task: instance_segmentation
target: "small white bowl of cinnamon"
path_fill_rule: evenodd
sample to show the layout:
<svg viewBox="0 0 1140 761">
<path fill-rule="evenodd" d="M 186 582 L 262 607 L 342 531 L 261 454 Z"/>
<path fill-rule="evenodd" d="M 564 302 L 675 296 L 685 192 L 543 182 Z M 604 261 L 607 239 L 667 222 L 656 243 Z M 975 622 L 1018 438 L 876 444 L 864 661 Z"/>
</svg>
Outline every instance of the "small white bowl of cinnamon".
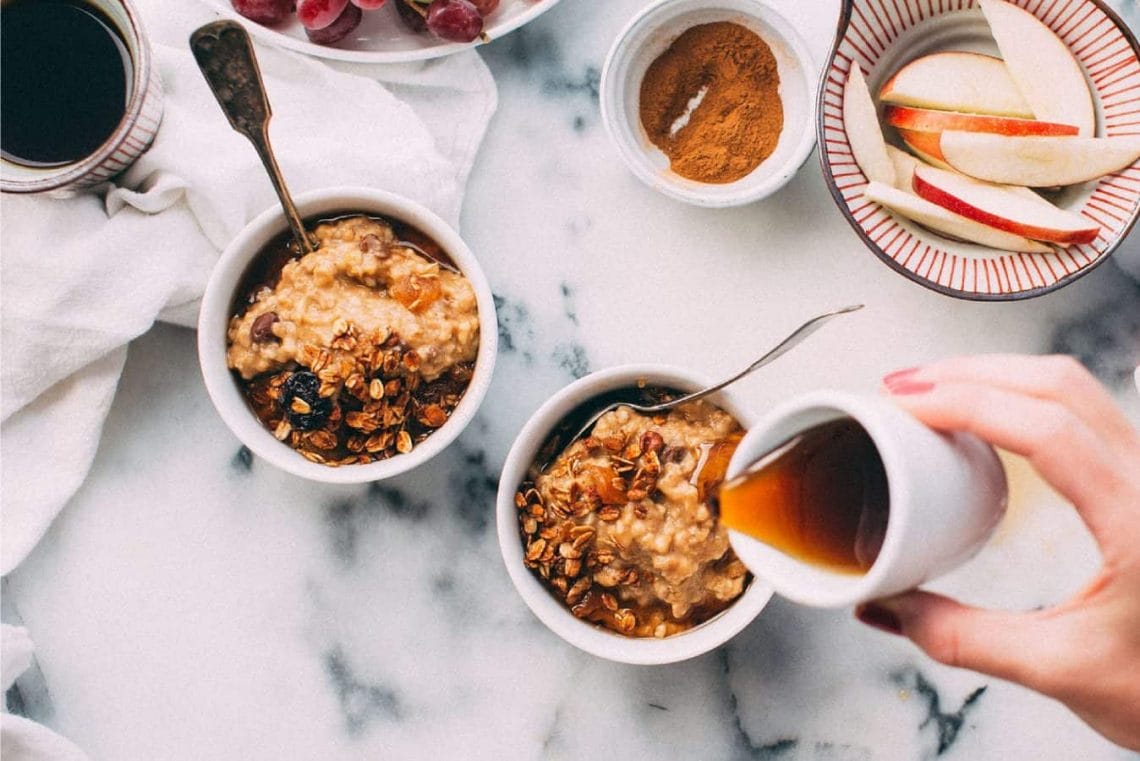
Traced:
<svg viewBox="0 0 1140 761">
<path fill-rule="evenodd" d="M 607 57 L 601 76 L 600 98 L 603 121 L 629 168 L 647 185 L 675 199 L 700 206 L 719 207 L 743 205 L 771 195 L 789 181 L 808 158 L 815 143 L 813 110 L 815 97 L 814 70 L 805 42 L 786 19 L 759 0 L 659 0 L 638 13 L 619 35 Z"/>
</svg>

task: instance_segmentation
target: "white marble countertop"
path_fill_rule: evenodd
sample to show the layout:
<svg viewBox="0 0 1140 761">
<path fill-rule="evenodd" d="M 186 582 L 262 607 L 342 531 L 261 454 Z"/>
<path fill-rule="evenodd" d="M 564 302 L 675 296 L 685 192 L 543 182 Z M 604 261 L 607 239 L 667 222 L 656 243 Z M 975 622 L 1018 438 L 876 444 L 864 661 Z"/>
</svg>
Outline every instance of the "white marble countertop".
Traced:
<svg viewBox="0 0 1140 761">
<path fill-rule="evenodd" d="M 1001 681 L 932 663 L 909 644 L 863 627 L 847 612 L 815 612 L 776 599 L 745 632 L 714 653 L 671 667 L 629 667 L 602 661 L 572 649 L 544 628 L 518 598 L 502 566 L 492 524 L 497 472 L 516 430 L 551 392 L 588 371 L 630 361 L 669 361 L 717 375 L 736 369 L 813 312 L 856 301 L 869 306 L 742 384 L 742 394 L 760 409 L 797 392 L 828 385 L 872 392 L 885 372 L 951 353 L 1007 351 L 1076 353 L 1116 390 L 1135 421 L 1140 410 L 1129 376 L 1140 352 L 1140 288 L 1109 264 L 1056 294 L 1021 303 L 983 304 L 952 300 L 903 280 L 866 251 L 831 203 L 814 156 L 787 188 L 764 203 L 732 210 L 703 210 L 676 204 L 641 185 L 623 166 L 600 124 L 596 95 L 599 68 L 611 40 L 642 2 L 566 0 L 539 20 L 483 50 L 500 88 L 500 103 L 469 185 L 461 231 L 483 263 L 499 302 L 501 355 L 492 389 L 475 424 L 429 467 L 372 487 L 332 487 L 302 482 L 250 457 L 222 424 L 205 395 L 190 331 L 159 326 L 134 344 L 91 477 L 31 557 L 7 579 L 6 601 L 36 639 L 41 680 L 24 680 L 17 707 L 63 733 L 99 761 L 580 758 L 871 761 L 926 759 L 1133 759 L 1100 738 L 1058 704 Z M 1053 603 L 1081 585 L 1096 564 L 1094 547 L 1070 509 L 1013 463 L 1011 515 L 982 555 L 936 586 L 978 603 L 1021 609 Z M 772 2 L 789 15 L 822 62 L 834 30 L 835 0 Z"/>
</svg>

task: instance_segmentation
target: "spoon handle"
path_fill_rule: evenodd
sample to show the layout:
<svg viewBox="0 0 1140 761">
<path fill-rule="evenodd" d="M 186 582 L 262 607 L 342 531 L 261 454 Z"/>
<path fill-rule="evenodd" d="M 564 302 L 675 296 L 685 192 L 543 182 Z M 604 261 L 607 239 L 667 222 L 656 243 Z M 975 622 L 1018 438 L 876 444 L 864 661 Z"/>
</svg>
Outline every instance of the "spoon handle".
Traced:
<svg viewBox="0 0 1140 761">
<path fill-rule="evenodd" d="M 248 33 L 237 22 L 221 20 L 201 26 L 190 36 L 190 47 L 199 67 L 233 129 L 247 137 L 253 145 L 270 177 L 295 239 L 304 253 L 313 251 L 314 247 L 288 191 L 268 139 L 268 125 L 272 112 Z"/>
<path fill-rule="evenodd" d="M 849 306 L 816 316 L 803 324 L 770 350 L 739 373 L 715 385 L 662 404 L 638 408 L 640 411 L 650 413 L 668 410 L 687 402 L 698 400 L 714 393 L 779 358 L 799 344 L 829 320 L 839 315 L 857 311 L 863 308 L 862 304 Z"/>
</svg>

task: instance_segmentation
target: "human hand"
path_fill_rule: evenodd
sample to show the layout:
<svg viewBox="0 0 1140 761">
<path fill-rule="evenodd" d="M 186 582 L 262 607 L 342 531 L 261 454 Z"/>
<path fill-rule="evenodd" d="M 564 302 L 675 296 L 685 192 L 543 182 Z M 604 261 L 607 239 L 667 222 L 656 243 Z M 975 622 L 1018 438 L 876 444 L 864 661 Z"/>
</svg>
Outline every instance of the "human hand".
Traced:
<svg viewBox="0 0 1140 761">
<path fill-rule="evenodd" d="M 1016 682 L 1061 701 L 1097 731 L 1118 744 L 1140 751 L 1140 437 L 1102 386 L 1077 361 L 1064 356 L 1043 357 L 994 355 L 956 358 L 886 376 L 883 384 L 895 400 L 926 425 L 939 430 L 970 432 L 996 446 L 1025 457 L 1038 473 L 1074 506 L 1099 545 L 1103 564 L 1094 578 L 1074 597 L 1048 609 L 1022 613 L 993 611 L 965 606 L 939 595 L 917 590 L 857 607 L 855 616 L 871 626 L 908 637 L 932 658 L 947 665 L 966 668 Z"/>
</svg>

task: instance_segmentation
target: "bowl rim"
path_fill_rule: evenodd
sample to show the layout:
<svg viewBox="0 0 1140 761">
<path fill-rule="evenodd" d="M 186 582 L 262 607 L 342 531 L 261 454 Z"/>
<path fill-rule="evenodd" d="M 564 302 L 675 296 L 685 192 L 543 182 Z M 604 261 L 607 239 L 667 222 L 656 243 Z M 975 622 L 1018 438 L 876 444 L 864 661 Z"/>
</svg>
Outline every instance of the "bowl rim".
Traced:
<svg viewBox="0 0 1140 761">
<path fill-rule="evenodd" d="M 474 372 L 462 399 L 447 422 L 410 452 L 375 462 L 334 467 L 308 461 L 291 447 L 275 439 L 249 407 L 225 361 L 225 334 L 235 290 L 248 266 L 270 238 L 288 228 L 283 213 L 276 203 L 253 218 L 229 243 L 212 270 L 203 298 L 197 326 L 199 365 L 211 402 L 231 432 L 252 452 L 278 468 L 309 480 L 328 483 L 360 483 L 378 481 L 399 475 L 425 463 L 448 446 L 473 419 L 490 386 L 496 359 L 498 335 L 493 293 L 477 259 L 453 228 L 425 206 L 393 192 L 357 186 L 340 186 L 310 191 L 296 196 L 295 202 L 302 217 L 352 209 L 392 217 L 415 226 L 441 244 L 475 290 L 480 327 L 480 340 Z"/>
<path fill-rule="evenodd" d="M 667 664 L 696 657 L 728 641 L 758 616 L 773 595 L 772 587 L 756 575 L 740 597 L 721 613 L 704 623 L 684 632 L 661 639 L 625 637 L 576 618 L 538 580 L 525 566 L 523 546 L 518 531 L 514 494 L 540 446 L 553 426 L 574 406 L 609 389 L 631 385 L 643 377 L 651 384 L 665 384 L 694 390 L 709 385 L 709 380 L 700 374 L 682 367 L 658 363 L 621 365 L 594 372 L 563 387 L 543 403 L 529 418 L 517 435 L 502 467 L 496 499 L 496 525 L 501 555 L 513 585 L 529 609 L 552 631 L 571 645 L 598 657 L 617 662 L 640 665 Z M 709 398 L 717 405 L 734 416 L 744 428 L 752 426 L 759 418 L 731 394 L 723 390 Z"/>
<path fill-rule="evenodd" d="M 870 237 L 854 217 L 836 183 L 825 150 L 820 150 L 818 156 L 825 184 L 837 208 L 859 237 L 864 246 L 893 270 L 915 283 L 943 295 L 962 300 L 986 302 L 1018 301 L 1040 297 L 1064 287 L 1088 274 L 1107 261 L 1130 233 L 1140 217 L 1140 204 L 1136 207 L 1127 223 L 1096 260 L 1046 286 L 1006 293 L 986 293 L 960 290 L 939 284 L 912 272 L 883 251 Z M 834 65 L 852 16 L 855 0 L 843 0 L 834 39 L 820 73 L 815 102 L 816 140 L 824 144 L 826 129 L 824 110 L 826 94 L 825 84 Z M 1136 57 L 1140 59 L 1140 45 L 1136 36 L 1119 15 L 1102 0 L 1083 0 L 1094 4 L 1120 30 Z"/>
<path fill-rule="evenodd" d="M 621 133 L 620 125 L 626 123 L 620 104 L 612 103 L 618 65 L 630 59 L 637 50 L 629 46 L 629 37 L 636 27 L 657 21 L 653 16 L 685 10 L 671 6 L 704 5 L 712 9 L 724 5 L 725 10 L 739 10 L 723 4 L 723 0 L 654 0 L 631 17 L 615 38 L 605 58 L 599 79 L 599 106 L 606 131 L 628 169 L 645 185 L 675 200 L 706 208 L 729 208 L 751 204 L 773 195 L 787 184 L 807 162 L 817 142 L 816 132 L 810 128 L 817 84 L 812 75 L 815 63 L 807 44 L 797 29 L 785 16 L 763 0 L 734 0 L 738 4 L 752 6 L 751 10 L 742 12 L 767 22 L 799 64 L 805 92 L 807 116 L 797 143 L 785 162 L 766 181 L 747 191 L 712 198 L 697 188 L 690 190 L 662 178 L 662 174 L 651 170 L 641 161 L 643 151 L 630 144 Z"/>
</svg>

